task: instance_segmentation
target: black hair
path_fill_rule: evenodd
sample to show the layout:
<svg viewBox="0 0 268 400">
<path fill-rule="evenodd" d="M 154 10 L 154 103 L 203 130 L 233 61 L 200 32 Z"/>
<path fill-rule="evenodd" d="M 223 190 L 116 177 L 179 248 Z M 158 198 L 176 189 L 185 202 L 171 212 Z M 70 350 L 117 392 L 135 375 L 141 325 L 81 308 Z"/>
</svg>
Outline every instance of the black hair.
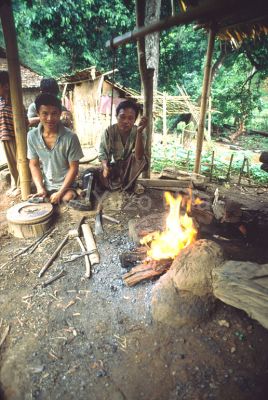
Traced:
<svg viewBox="0 0 268 400">
<path fill-rule="evenodd" d="M 49 106 L 53 106 L 59 109 L 60 113 L 62 111 L 62 107 L 61 102 L 55 95 L 48 93 L 43 93 L 39 95 L 38 95 L 36 99 L 35 100 L 36 110 L 38 114 L 40 109 L 40 108 L 42 105 Z"/>
<path fill-rule="evenodd" d="M 53 78 L 43 78 L 40 83 L 40 91 L 43 93 L 47 93 L 54 94 L 56 97 L 59 93 L 59 87 L 57 81 Z"/>
<path fill-rule="evenodd" d="M 139 104 L 131 100 L 127 100 L 120 103 L 119 104 L 116 109 L 116 115 L 117 117 L 121 109 L 125 110 L 125 109 L 129 108 L 133 109 L 135 113 L 135 117 L 137 118 L 140 111 L 140 107 Z"/>
<path fill-rule="evenodd" d="M 0 84 L 2 85 L 9 84 L 9 75 L 7 71 L 0 71 Z"/>
</svg>

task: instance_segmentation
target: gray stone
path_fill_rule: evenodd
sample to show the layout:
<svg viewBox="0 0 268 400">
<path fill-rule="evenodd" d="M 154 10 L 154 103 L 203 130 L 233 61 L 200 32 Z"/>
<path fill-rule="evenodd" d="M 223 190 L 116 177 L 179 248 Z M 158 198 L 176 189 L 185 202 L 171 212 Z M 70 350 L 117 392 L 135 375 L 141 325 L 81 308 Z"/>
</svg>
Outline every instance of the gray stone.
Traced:
<svg viewBox="0 0 268 400">
<path fill-rule="evenodd" d="M 199 296 L 204 296 L 213 292 L 211 275 L 214 268 L 222 264 L 224 260 L 223 253 L 220 246 L 214 242 L 203 239 L 204 240 L 199 240 L 192 245 L 182 250 L 180 254 L 175 259 L 172 264 L 171 269 L 174 273 L 173 282 L 174 280 L 174 285 L 177 289 L 189 291 L 194 295 Z"/>
<path fill-rule="evenodd" d="M 186 324 L 191 325 L 206 320 L 211 314 L 214 309 L 216 300 L 213 295 L 212 284 L 212 270 L 217 266 L 221 265 L 224 260 L 222 250 L 216 243 L 206 240 L 200 240 L 190 246 L 184 249 L 174 261 L 169 271 L 159 279 L 153 290 L 152 297 L 152 314 L 155 321 L 161 322 L 174 327 L 180 327 Z"/>
<path fill-rule="evenodd" d="M 172 272 L 170 271 L 160 278 L 159 282 L 155 286 L 153 290 L 152 303 L 152 314 L 155 321 L 161 322 L 173 327 L 180 327 L 187 324 L 190 325 L 206 320 L 211 314 L 215 306 L 215 298 L 209 295 L 205 296 L 196 296 L 188 292 L 179 290 L 175 288 L 172 278 Z"/>
</svg>

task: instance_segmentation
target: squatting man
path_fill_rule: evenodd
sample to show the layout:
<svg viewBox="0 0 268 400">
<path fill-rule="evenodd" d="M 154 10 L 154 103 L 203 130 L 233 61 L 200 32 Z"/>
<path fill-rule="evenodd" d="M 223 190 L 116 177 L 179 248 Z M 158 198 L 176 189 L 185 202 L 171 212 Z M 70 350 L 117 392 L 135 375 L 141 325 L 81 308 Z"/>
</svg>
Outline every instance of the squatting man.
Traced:
<svg viewBox="0 0 268 400">
<path fill-rule="evenodd" d="M 33 129 L 28 132 L 27 143 L 27 157 L 29 160 L 29 165 L 33 181 L 36 187 L 37 192 L 29 197 L 40 197 L 44 198 L 48 197 L 51 204 L 57 204 L 62 201 L 67 202 L 77 197 L 77 194 L 74 185 L 78 173 L 79 161 L 83 156 L 81 146 L 77 135 L 63 125 L 60 120 L 62 108 L 60 100 L 52 94 L 44 93 L 38 96 L 35 101 L 36 110 L 40 120 L 38 127 Z"/>
</svg>

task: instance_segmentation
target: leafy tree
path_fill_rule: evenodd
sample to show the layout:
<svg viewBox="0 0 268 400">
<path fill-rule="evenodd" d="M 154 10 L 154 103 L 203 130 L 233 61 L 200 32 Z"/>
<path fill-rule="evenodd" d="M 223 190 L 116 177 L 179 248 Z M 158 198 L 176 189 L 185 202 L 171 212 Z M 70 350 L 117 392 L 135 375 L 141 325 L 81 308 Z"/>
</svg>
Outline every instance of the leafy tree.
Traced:
<svg viewBox="0 0 268 400">
<path fill-rule="evenodd" d="M 113 37 L 126 31 L 130 26 L 134 26 L 135 20 L 134 3 L 130 1 L 112 0 L 114 1 L 104 0 L 100 1 L 86 0 L 80 0 L 79 5 L 71 0 L 49 0 L 41 2 L 37 0 L 30 1 L 24 0 L 16 0 L 14 3 L 14 10 L 16 18 L 18 32 L 29 32 L 32 40 L 38 39 L 44 40 L 51 50 L 65 59 L 66 67 L 69 71 L 87 67 L 90 65 L 96 65 L 99 69 L 108 70 L 112 69 L 113 63 L 112 52 L 107 50 L 105 46 L 106 41 Z M 128 59 L 128 66 L 131 67 L 131 72 L 137 65 L 136 51 L 133 51 L 133 45 L 129 45 L 119 50 L 118 55 L 123 58 L 123 66 Z M 122 77 L 125 74 L 122 67 Z"/>
<path fill-rule="evenodd" d="M 94 65 L 101 70 L 111 70 L 113 66 L 113 52 L 104 47 L 107 40 L 133 29 L 135 25 L 135 0 L 81 0 L 74 2 L 70 0 L 13 0 L 14 12 L 17 27 L 20 52 L 21 57 L 24 62 L 44 75 L 58 75 Z M 239 49 L 231 49 L 229 45 L 216 41 L 214 56 L 214 69 L 212 87 L 213 107 L 222 113 L 213 114 L 214 123 L 237 123 L 242 117 L 248 123 L 251 118 L 252 110 L 261 109 L 260 92 L 260 85 L 268 73 L 268 42 L 266 37 L 244 42 Z M 207 33 L 203 30 L 194 30 L 192 25 L 175 27 L 160 34 L 160 60 L 158 88 L 171 94 L 178 94 L 177 84 L 184 86 L 191 97 L 196 101 L 200 98 L 203 76 L 203 69 L 207 45 Z M 119 47 L 116 52 L 117 60 L 115 67 L 119 69 L 114 78 L 124 85 L 140 90 L 140 82 L 136 46 L 136 42 Z M 161 18 L 171 15 L 171 0 L 161 0 Z"/>
</svg>

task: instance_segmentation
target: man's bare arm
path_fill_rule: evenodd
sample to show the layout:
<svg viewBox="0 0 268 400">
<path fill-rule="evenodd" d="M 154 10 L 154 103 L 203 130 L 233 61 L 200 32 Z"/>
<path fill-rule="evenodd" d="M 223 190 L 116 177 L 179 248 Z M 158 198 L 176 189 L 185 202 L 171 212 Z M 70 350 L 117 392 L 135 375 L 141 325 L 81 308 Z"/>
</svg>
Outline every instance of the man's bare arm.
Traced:
<svg viewBox="0 0 268 400">
<path fill-rule="evenodd" d="M 29 161 L 29 165 L 33 181 L 36 187 L 37 191 L 38 192 L 30 197 L 45 197 L 47 194 L 45 187 L 44 188 L 42 173 L 40 168 L 40 164 L 38 159 L 32 159 Z"/>
</svg>

